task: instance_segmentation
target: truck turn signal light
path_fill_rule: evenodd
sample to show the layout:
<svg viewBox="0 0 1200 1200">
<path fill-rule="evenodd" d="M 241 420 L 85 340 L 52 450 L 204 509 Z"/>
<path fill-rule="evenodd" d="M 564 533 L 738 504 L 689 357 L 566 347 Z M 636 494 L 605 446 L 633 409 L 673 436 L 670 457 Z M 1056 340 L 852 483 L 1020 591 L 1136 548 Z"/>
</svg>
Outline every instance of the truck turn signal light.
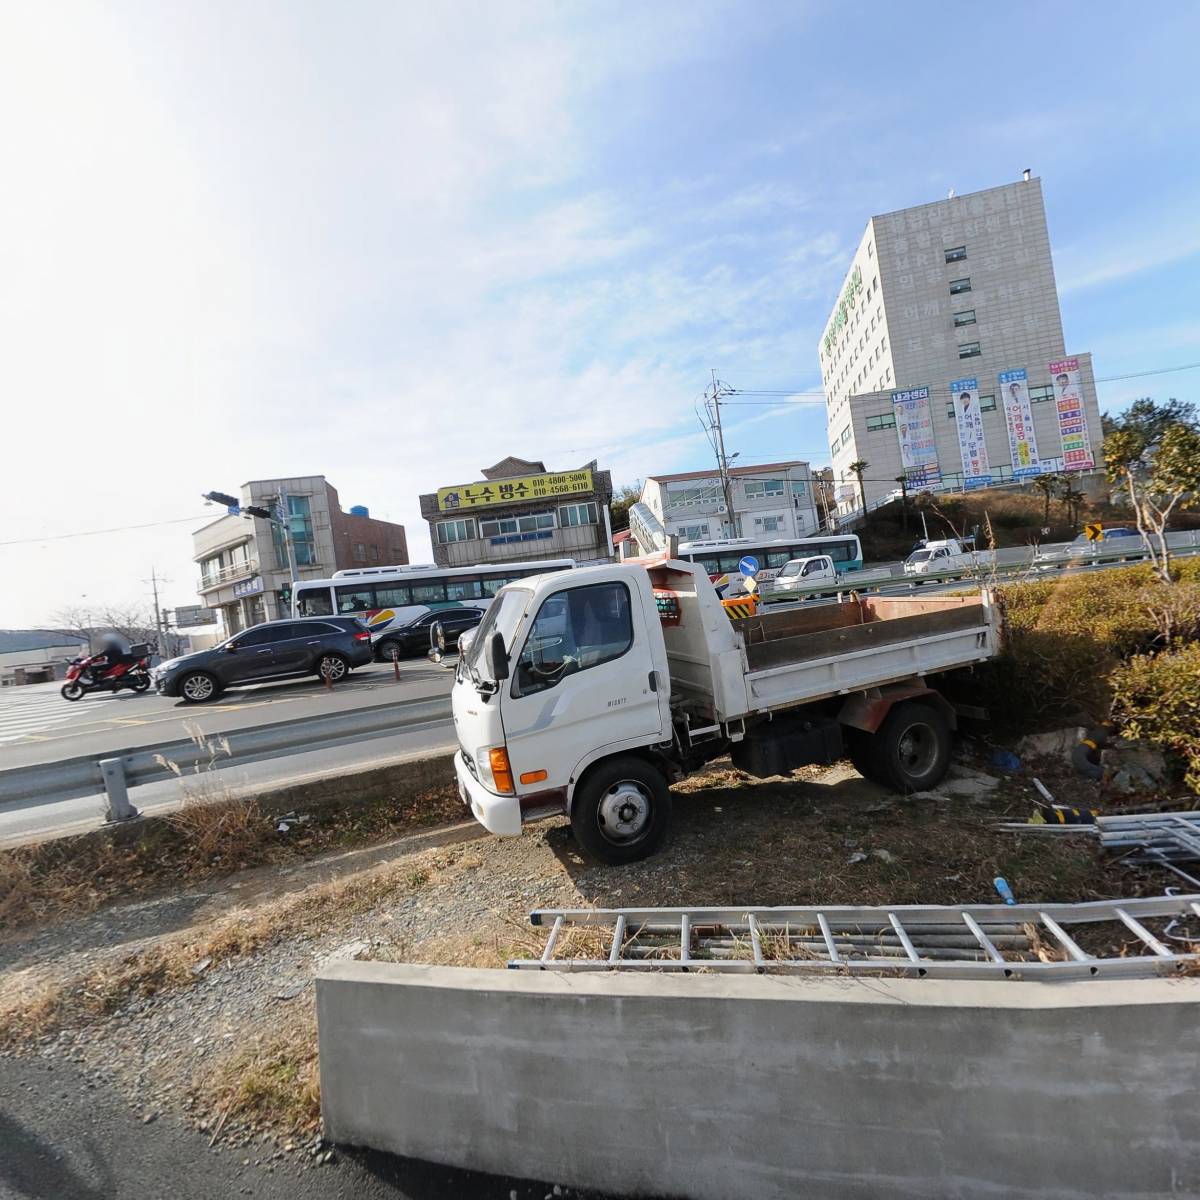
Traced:
<svg viewBox="0 0 1200 1200">
<path fill-rule="evenodd" d="M 512 794 L 515 790 L 511 768 L 506 749 L 502 747 L 496 747 L 489 750 L 489 763 L 496 792 L 503 794 Z"/>
</svg>

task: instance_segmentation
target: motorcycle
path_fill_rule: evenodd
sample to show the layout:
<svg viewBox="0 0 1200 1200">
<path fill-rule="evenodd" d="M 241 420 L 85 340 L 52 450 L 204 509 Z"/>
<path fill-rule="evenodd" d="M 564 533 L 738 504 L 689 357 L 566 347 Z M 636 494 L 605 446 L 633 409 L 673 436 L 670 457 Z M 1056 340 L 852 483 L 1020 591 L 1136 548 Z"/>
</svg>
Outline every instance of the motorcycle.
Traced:
<svg viewBox="0 0 1200 1200">
<path fill-rule="evenodd" d="M 90 692 L 117 692 L 125 687 L 142 694 L 151 686 L 150 665 L 152 647 L 147 644 L 131 646 L 129 653 L 116 663 L 111 663 L 107 654 L 80 656 L 71 660 L 60 693 L 67 701 L 77 701 Z"/>
</svg>

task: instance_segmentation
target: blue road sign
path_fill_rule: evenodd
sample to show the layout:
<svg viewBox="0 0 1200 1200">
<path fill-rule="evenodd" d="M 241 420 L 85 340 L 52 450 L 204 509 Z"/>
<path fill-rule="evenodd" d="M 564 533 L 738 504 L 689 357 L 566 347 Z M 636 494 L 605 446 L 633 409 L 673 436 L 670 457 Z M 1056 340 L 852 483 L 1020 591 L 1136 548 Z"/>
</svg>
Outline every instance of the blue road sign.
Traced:
<svg viewBox="0 0 1200 1200">
<path fill-rule="evenodd" d="M 756 576 L 759 570 L 759 562 L 754 556 L 744 556 L 739 563 L 739 571 L 745 576 L 751 577 Z"/>
</svg>

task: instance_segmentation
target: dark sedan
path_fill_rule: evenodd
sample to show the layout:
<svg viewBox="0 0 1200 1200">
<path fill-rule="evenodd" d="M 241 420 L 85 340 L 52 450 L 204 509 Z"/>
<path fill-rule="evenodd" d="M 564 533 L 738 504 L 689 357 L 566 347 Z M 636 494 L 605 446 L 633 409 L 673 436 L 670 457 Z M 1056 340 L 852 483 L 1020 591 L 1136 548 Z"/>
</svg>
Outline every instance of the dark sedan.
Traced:
<svg viewBox="0 0 1200 1200">
<path fill-rule="evenodd" d="M 154 673 L 158 693 L 193 703 L 212 701 L 228 687 L 311 674 L 338 682 L 353 668 L 372 662 L 371 638 L 365 623 L 349 616 L 270 621 L 245 630 L 213 648 L 164 662 Z"/>
<path fill-rule="evenodd" d="M 410 623 L 397 629 L 391 629 L 379 637 L 375 650 L 380 662 L 410 655 L 424 655 L 431 648 L 431 629 L 435 622 L 441 622 L 445 635 L 446 646 L 455 645 L 461 633 L 478 625 L 484 614 L 483 610 L 468 606 L 461 606 L 434 610 L 426 613 Z"/>
</svg>

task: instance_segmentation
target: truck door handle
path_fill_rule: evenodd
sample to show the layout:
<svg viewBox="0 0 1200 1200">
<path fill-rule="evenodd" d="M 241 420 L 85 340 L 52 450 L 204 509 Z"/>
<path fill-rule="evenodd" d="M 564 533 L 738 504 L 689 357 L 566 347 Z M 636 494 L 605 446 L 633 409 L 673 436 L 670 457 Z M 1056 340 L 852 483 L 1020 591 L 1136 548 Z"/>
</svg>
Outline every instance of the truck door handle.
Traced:
<svg viewBox="0 0 1200 1200">
<path fill-rule="evenodd" d="M 270 648 L 256 650 L 256 654 L 260 655 L 269 654 L 273 652 Z"/>
<path fill-rule="evenodd" d="M 648 681 L 651 692 L 657 693 L 658 689 L 657 671 L 652 670 L 649 672 Z"/>
</svg>

